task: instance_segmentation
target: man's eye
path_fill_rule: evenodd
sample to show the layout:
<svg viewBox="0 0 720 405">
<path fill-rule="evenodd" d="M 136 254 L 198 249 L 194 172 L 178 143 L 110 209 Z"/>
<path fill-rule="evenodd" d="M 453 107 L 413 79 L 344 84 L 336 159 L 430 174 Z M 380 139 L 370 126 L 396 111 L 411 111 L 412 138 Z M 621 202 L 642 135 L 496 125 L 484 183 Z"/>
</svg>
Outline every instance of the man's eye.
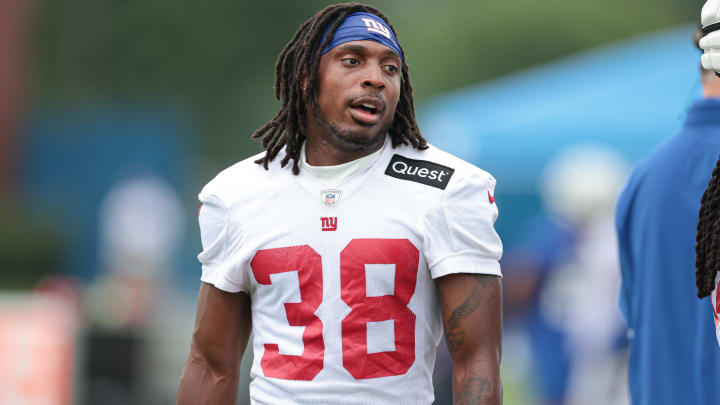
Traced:
<svg viewBox="0 0 720 405">
<path fill-rule="evenodd" d="M 346 63 L 351 65 L 355 65 L 359 63 L 359 61 L 355 58 L 346 58 L 341 60 Z"/>
<path fill-rule="evenodd" d="M 398 67 L 394 65 L 387 65 L 386 68 L 389 72 L 395 73 L 399 71 Z"/>
</svg>

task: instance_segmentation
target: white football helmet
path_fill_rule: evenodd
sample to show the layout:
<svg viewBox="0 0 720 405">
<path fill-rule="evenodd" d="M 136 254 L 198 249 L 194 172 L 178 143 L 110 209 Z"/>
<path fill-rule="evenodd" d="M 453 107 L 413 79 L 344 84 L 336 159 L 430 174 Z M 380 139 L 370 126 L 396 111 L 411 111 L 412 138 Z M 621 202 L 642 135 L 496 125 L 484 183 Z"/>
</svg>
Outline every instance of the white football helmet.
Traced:
<svg viewBox="0 0 720 405">
<path fill-rule="evenodd" d="M 703 7 L 701 17 L 702 30 L 705 35 L 700 39 L 699 44 L 703 51 L 701 61 L 703 68 L 720 72 L 720 0 L 708 0 Z"/>
</svg>

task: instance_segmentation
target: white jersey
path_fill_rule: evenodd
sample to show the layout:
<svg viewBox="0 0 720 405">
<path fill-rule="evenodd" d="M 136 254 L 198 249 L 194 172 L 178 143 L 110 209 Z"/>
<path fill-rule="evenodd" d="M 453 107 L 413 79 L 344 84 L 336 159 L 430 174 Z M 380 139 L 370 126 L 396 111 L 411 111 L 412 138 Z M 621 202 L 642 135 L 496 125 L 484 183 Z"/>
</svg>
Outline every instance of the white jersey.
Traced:
<svg viewBox="0 0 720 405">
<path fill-rule="evenodd" d="M 335 185 L 326 184 L 304 172 L 293 176 L 289 165 L 281 169 L 279 155 L 267 169 L 252 162 L 263 155 L 254 156 L 223 171 L 202 189 L 199 198 L 203 204 L 199 216 L 204 251 L 198 256 L 202 266 L 202 280 L 228 292 L 246 292 L 251 298 L 254 360 L 251 371 L 250 399 L 253 404 L 429 404 L 433 402 L 432 374 L 436 351 L 443 329 L 434 279 L 452 273 L 480 273 L 500 276 L 501 241 L 492 226 L 498 214 L 493 195 L 495 179 L 486 172 L 436 148 L 420 151 L 404 146 L 391 148 L 389 138 L 375 162 Z"/>
</svg>

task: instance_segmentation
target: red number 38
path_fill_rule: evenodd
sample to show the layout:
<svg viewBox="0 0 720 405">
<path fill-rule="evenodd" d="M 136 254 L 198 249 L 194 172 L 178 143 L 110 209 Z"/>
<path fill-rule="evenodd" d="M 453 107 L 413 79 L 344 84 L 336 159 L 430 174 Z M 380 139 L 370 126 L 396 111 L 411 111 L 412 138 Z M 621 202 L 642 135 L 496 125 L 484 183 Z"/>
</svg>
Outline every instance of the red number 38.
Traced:
<svg viewBox="0 0 720 405">
<path fill-rule="evenodd" d="M 343 301 L 351 308 L 351 312 L 342 320 L 343 367 L 356 379 L 374 378 L 405 374 L 415 360 L 415 315 L 407 306 L 415 291 L 419 253 L 416 247 L 407 239 L 353 239 L 340 253 L 341 296 Z M 264 344 L 265 351 L 260 363 L 264 373 L 268 377 L 296 380 L 311 380 L 322 370 L 325 345 L 322 334 L 323 323 L 315 314 L 323 297 L 322 264 L 320 255 L 307 245 L 258 250 L 251 262 L 252 271 L 259 284 L 271 285 L 270 274 L 297 271 L 299 283 L 301 303 L 284 303 L 289 326 L 306 326 L 302 338 L 304 346 L 302 355 L 280 355 L 277 344 Z M 394 295 L 367 296 L 365 264 L 395 264 Z M 367 353 L 367 323 L 394 320 L 395 350 L 376 353 Z"/>
</svg>

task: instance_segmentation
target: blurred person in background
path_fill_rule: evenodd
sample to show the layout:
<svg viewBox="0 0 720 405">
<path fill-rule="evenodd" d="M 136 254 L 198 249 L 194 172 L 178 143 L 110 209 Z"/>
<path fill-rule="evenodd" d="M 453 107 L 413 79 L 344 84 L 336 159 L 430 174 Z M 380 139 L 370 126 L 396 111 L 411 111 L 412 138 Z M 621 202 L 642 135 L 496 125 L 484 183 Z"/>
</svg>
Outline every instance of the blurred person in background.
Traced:
<svg viewBox="0 0 720 405">
<path fill-rule="evenodd" d="M 253 134 L 267 150 L 222 172 L 201 190 L 199 220 L 204 251 L 198 256 L 203 266 L 193 344 L 179 385 L 178 404 L 230 403 L 236 399 L 238 368 L 253 324 L 254 360 L 250 390 L 251 403 L 287 403 L 428 404 L 433 403 L 432 368 L 443 322 L 453 362 L 455 404 L 501 404 L 502 388 L 499 375 L 502 314 L 499 258 L 503 247 L 493 225 L 497 212 L 493 196 L 495 180 L 485 172 L 427 144 L 417 128 L 409 74 L 404 54 L 387 19 L 376 9 L 355 3 L 329 6 L 304 23 L 278 57 L 275 91 L 283 106 L 275 118 Z"/>
<path fill-rule="evenodd" d="M 620 156 L 604 147 L 585 145 L 568 148 L 552 160 L 544 170 L 539 186 L 545 211 L 528 224 L 522 243 L 510 253 L 504 261 L 508 308 L 524 318 L 532 355 L 532 373 L 541 402 L 546 405 L 575 404 L 622 405 L 628 403 L 625 380 L 626 356 L 622 319 L 616 305 L 619 288 L 619 274 L 612 214 L 615 201 L 629 170 L 627 162 Z"/>
<path fill-rule="evenodd" d="M 166 284 L 182 232 L 183 208 L 178 194 L 165 179 L 150 172 L 127 177 L 111 187 L 101 204 L 99 215 L 100 235 L 101 271 L 88 288 L 88 315 L 92 327 L 88 334 L 88 378 L 86 384 L 86 403 L 122 404 L 127 403 L 145 404 L 158 403 L 162 397 L 163 373 L 149 373 L 161 357 L 167 342 L 162 345 L 154 345 L 153 334 L 158 327 L 167 327 L 168 321 L 161 322 L 158 318 L 172 318 L 172 308 L 166 308 L 169 298 L 162 286 Z"/>
<path fill-rule="evenodd" d="M 169 272 L 182 230 L 183 208 L 178 194 L 166 180 L 150 173 L 128 177 L 114 185 L 109 191 L 100 208 L 100 252 L 104 271 L 91 287 L 91 316 L 95 324 L 108 329 L 145 326 L 152 307 L 152 301 L 158 286 Z"/>
<path fill-rule="evenodd" d="M 617 204 L 616 219 L 622 276 L 620 306 L 627 323 L 630 342 L 629 384 L 632 403 L 636 405 L 657 404 L 697 404 L 717 402 L 717 388 L 720 384 L 720 351 L 711 349 L 716 339 L 714 326 L 711 322 L 712 306 L 695 298 L 696 290 L 693 266 L 696 258 L 694 248 L 701 197 L 720 154 L 720 81 L 712 71 L 700 68 L 703 98 L 695 103 L 688 112 L 683 129 L 679 133 L 662 144 L 636 166 Z M 695 35 L 696 44 L 702 34 L 698 31 Z"/>
</svg>

